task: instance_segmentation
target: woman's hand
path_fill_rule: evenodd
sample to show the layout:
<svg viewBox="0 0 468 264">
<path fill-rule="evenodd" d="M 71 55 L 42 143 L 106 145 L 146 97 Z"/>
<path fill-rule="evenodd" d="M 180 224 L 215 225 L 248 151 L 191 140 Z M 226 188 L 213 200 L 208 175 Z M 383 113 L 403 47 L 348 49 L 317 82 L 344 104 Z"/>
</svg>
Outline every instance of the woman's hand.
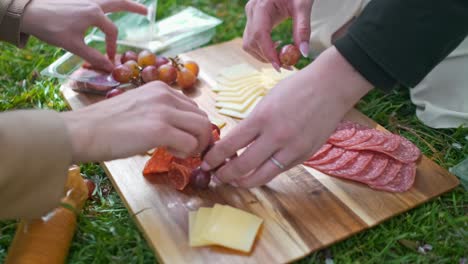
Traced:
<svg viewBox="0 0 468 264">
<path fill-rule="evenodd" d="M 198 108 L 196 104 L 188 97 L 178 92 L 161 82 L 152 82 L 138 88 L 79 110 L 62 113 L 72 140 L 73 162 L 103 161 L 123 158 L 142 153 L 158 146 L 166 146 L 175 156 L 184 157 L 203 151 L 207 146 L 211 137 L 211 124 L 205 112 Z"/>
<path fill-rule="evenodd" d="M 242 148 L 247 147 L 240 156 L 229 161 L 215 172 L 216 178 L 221 181 L 248 188 L 262 185 L 267 183 L 280 173 L 306 160 L 321 147 L 343 117 L 361 97 L 365 95 L 372 87 L 338 52 L 335 48 L 331 47 L 320 55 L 314 62 L 304 69 L 279 83 L 258 105 L 249 117 L 241 122 L 228 134 L 215 144 L 205 157 L 202 169 L 207 170 L 218 167 L 226 160 Z M 281 164 L 279 165 L 269 158 L 273 158 Z"/>
<path fill-rule="evenodd" d="M 262 62 L 270 62 L 276 70 L 279 70 L 281 64 L 277 54 L 276 47 L 271 38 L 271 33 L 272 29 L 287 18 L 292 17 L 293 21 L 293 30 L 294 42 L 304 56 L 307 57 L 309 50 L 310 26 L 310 19 L 313 0 L 250 0 L 245 7 L 247 19 L 247 23 L 245 29 L 243 37 L 243 49 Z"/>
<path fill-rule="evenodd" d="M 81 57 L 96 67 L 108 71 L 112 71 L 114 57 L 116 53 L 116 43 L 118 32 L 117 28 L 104 13 L 113 12 L 126 11 L 145 15 L 147 11 L 146 7 L 130 0 L 32 0 L 26 7 L 22 21 L 21 32 L 33 35 L 42 40 L 53 45 L 62 47 L 67 50 Z M 87 29 L 93 26 L 100 28 L 106 34 L 106 49 L 108 58 L 96 50 L 86 45 L 84 41 L 84 35 Z"/>
</svg>

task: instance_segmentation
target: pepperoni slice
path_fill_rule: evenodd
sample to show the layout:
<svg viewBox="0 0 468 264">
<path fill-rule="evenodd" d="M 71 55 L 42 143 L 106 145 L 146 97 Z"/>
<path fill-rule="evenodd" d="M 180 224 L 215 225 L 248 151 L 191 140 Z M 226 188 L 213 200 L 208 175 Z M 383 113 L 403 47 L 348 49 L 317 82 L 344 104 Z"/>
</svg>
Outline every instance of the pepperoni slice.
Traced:
<svg viewBox="0 0 468 264">
<path fill-rule="evenodd" d="M 333 170 L 337 170 L 342 168 L 344 167 L 350 162 L 358 157 L 360 153 L 359 151 L 355 151 L 349 150 L 350 151 L 345 151 L 340 157 L 332 162 L 315 166 L 313 167 L 321 171 Z"/>
<path fill-rule="evenodd" d="M 340 169 L 336 170 L 324 170 L 325 173 L 331 175 L 339 177 L 348 178 L 352 178 L 352 176 L 359 174 L 366 169 L 368 165 L 372 160 L 374 155 L 370 152 L 361 152 L 357 158 Z"/>
<path fill-rule="evenodd" d="M 173 155 L 168 152 L 166 148 L 162 147 L 158 147 L 153 153 L 152 157 L 148 160 L 144 168 L 143 173 L 144 176 L 147 176 L 160 173 L 164 173 L 169 171 L 169 167 L 172 162 L 174 158 Z"/>
<path fill-rule="evenodd" d="M 200 155 L 195 155 L 197 156 L 190 157 L 183 159 L 182 159 L 175 157 L 173 161 L 173 163 L 178 163 L 176 164 L 182 165 L 189 168 L 193 170 L 201 165 L 202 161 L 200 157 Z"/>
<path fill-rule="evenodd" d="M 171 185 L 178 190 L 184 190 L 185 188 L 189 183 L 192 170 L 188 167 L 174 162 L 172 163 L 171 163 L 169 168 L 168 179 Z"/>
<path fill-rule="evenodd" d="M 343 148 L 333 147 L 326 153 L 326 155 L 317 159 L 311 160 L 306 161 L 305 164 L 309 166 L 314 166 L 322 164 L 325 164 L 335 160 L 341 156 L 345 151 Z"/>
</svg>

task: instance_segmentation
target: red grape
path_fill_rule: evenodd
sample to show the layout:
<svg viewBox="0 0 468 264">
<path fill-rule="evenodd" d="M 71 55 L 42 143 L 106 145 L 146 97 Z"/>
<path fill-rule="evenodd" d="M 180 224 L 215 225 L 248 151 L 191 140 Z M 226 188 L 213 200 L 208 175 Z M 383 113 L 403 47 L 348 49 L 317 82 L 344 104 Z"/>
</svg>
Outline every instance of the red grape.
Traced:
<svg viewBox="0 0 468 264">
<path fill-rule="evenodd" d="M 125 90 L 121 89 L 119 89 L 115 88 L 111 90 L 106 93 L 106 98 L 111 98 L 113 97 L 121 94 L 124 93 Z"/>
<path fill-rule="evenodd" d="M 139 53 L 137 63 L 143 68 L 147 66 L 153 65 L 153 67 L 156 63 L 156 55 L 151 52 L 147 50 L 144 50 Z"/>
<path fill-rule="evenodd" d="M 158 78 L 158 71 L 156 67 L 154 66 L 148 66 L 144 68 L 141 73 L 142 80 L 146 83 L 157 80 Z"/>
<path fill-rule="evenodd" d="M 190 71 L 197 77 L 199 72 L 199 67 L 197 63 L 193 61 L 188 61 L 184 63 L 184 67 L 188 69 Z"/>
<path fill-rule="evenodd" d="M 133 71 L 132 70 L 129 66 L 123 64 L 121 65 L 116 66 L 112 72 L 112 76 L 114 79 L 115 80 L 121 83 L 129 83 L 133 75 Z"/>
<path fill-rule="evenodd" d="M 140 73 L 140 68 L 137 62 L 133 60 L 130 60 L 124 63 L 124 65 L 128 66 L 132 71 L 132 78 L 136 79 L 137 78 L 139 77 Z"/>
<path fill-rule="evenodd" d="M 164 82 L 170 85 L 170 84 L 174 83 L 177 78 L 177 71 L 175 67 L 170 64 L 165 64 L 158 68 L 158 71 L 159 79 Z"/>
<path fill-rule="evenodd" d="M 123 53 L 121 57 L 121 63 L 123 64 L 127 62 L 128 61 L 132 61 L 130 60 L 137 61 L 138 59 L 138 54 L 133 51 L 127 51 Z"/>
<path fill-rule="evenodd" d="M 169 61 L 166 57 L 162 56 L 157 56 L 155 65 L 158 69 L 161 66 L 166 64 L 170 62 Z"/>
<path fill-rule="evenodd" d="M 289 44 L 284 46 L 283 46 L 280 52 L 279 57 L 281 64 L 287 66 L 292 66 L 296 64 L 300 58 L 300 52 L 298 48 L 294 45 L 293 44 Z"/>
<path fill-rule="evenodd" d="M 177 72 L 177 84 L 183 89 L 188 89 L 192 88 L 195 84 L 197 79 L 195 75 L 189 70 L 186 68 L 182 68 L 181 70 Z"/>
<path fill-rule="evenodd" d="M 92 180 L 86 179 L 84 181 L 87 187 L 88 191 L 88 198 L 89 200 L 92 196 L 92 195 L 94 192 L 96 186 L 94 182 Z"/>
<path fill-rule="evenodd" d="M 195 188 L 204 189 L 208 188 L 209 184 L 211 180 L 211 173 L 209 172 L 204 171 L 199 167 L 198 167 L 192 171 L 190 178 L 190 185 Z"/>
</svg>

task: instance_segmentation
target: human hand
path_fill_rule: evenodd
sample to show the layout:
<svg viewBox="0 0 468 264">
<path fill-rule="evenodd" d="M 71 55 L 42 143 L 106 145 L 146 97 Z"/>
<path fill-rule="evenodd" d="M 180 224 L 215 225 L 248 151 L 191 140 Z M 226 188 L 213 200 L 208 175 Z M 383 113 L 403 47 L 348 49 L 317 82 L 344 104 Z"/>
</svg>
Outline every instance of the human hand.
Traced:
<svg viewBox="0 0 468 264">
<path fill-rule="evenodd" d="M 211 148 L 205 157 L 202 169 L 207 170 L 218 167 L 240 149 L 246 147 L 242 154 L 227 162 L 214 173 L 216 178 L 220 181 L 247 188 L 263 185 L 269 182 L 277 175 L 304 161 L 319 149 L 334 130 L 339 122 L 361 97 L 365 95 L 372 87 L 339 53 L 335 48 L 331 47 L 321 54 L 312 64 L 290 77 L 282 81 L 261 101 L 248 118 L 242 121 Z M 283 168 L 270 160 L 271 156 L 285 167 Z"/>
<path fill-rule="evenodd" d="M 262 62 L 270 62 L 278 72 L 281 64 L 276 50 L 276 46 L 271 39 L 271 32 L 274 27 L 287 18 L 292 17 L 293 21 L 293 33 L 294 41 L 304 57 L 308 56 L 309 49 L 310 27 L 310 19 L 313 0 L 250 0 L 245 7 L 247 19 L 247 23 L 244 31 L 243 40 L 243 49 Z"/>
<path fill-rule="evenodd" d="M 211 124 L 205 112 L 198 108 L 196 104 L 188 97 L 178 92 L 161 82 L 152 82 L 138 88 L 79 110 L 62 113 L 72 141 L 73 157 L 73 162 L 103 161 L 123 158 L 142 153 L 158 146 L 165 146 L 175 156 L 183 158 L 195 153 L 199 153 L 206 148 L 211 138 Z"/>
<path fill-rule="evenodd" d="M 33 35 L 42 40 L 50 44 L 62 47 L 67 50 L 81 57 L 97 68 L 110 72 L 113 68 L 113 63 L 116 52 L 116 43 L 118 32 L 117 28 L 104 13 L 113 12 L 126 11 L 145 15 L 147 11 L 146 7 L 130 0 L 32 0 L 27 6 L 24 12 L 24 16 L 22 21 L 21 32 Z M 86 31 L 90 26 L 95 26 L 101 29 L 106 35 L 106 49 L 108 58 L 96 50 L 86 45 L 83 38 Z"/>
</svg>

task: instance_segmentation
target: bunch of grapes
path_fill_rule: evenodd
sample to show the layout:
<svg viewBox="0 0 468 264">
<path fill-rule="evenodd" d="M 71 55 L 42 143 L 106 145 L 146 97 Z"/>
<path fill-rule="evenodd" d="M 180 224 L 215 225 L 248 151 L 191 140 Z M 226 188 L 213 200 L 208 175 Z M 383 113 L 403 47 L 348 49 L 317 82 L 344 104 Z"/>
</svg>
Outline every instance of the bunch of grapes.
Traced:
<svg viewBox="0 0 468 264">
<path fill-rule="evenodd" d="M 171 58 L 167 58 L 163 56 L 158 56 L 147 50 L 143 50 L 139 53 L 128 51 L 124 52 L 121 57 L 121 64 L 116 66 L 112 72 L 112 78 L 116 81 L 122 84 L 134 83 L 137 86 L 150 82 L 158 80 L 167 83 L 168 85 L 177 84 L 182 90 L 188 90 L 194 87 L 199 73 L 199 67 L 197 63 L 193 61 L 189 61 L 183 62 L 179 57 Z M 107 93 L 106 97 L 109 98 L 125 92 L 123 89 L 112 89 Z"/>
</svg>

